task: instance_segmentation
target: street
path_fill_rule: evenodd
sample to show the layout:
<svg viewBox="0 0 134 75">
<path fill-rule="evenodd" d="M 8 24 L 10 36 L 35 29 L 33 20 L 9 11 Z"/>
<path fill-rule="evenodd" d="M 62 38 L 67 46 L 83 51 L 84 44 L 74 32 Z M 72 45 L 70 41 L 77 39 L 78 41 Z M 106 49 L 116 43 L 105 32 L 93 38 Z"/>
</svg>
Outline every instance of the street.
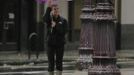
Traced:
<svg viewBox="0 0 134 75">
<path fill-rule="evenodd" d="M 16 53 L 14 53 L 0 54 L 1 58 L 0 59 L 1 63 L 0 61 L 0 75 L 48 75 L 47 68 L 48 66 L 47 59 L 45 51 L 44 53 L 41 53 L 39 59 L 37 60 L 35 59 L 35 55 L 32 55 L 31 61 L 27 59 L 27 55 L 25 53 L 21 53 L 21 55 L 19 55 Z M 118 60 L 117 64 L 121 71 L 122 75 L 133 75 L 134 73 L 134 58 L 133 60 L 134 55 L 133 54 L 134 52 L 130 50 L 125 50 L 127 51 L 117 51 L 117 54 Z M 65 51 L 65 53 L 63 65 L 64 68 L 63 75 L 88 75 L 88 71 L 78 71 L 76 67 L 76 61 L 78 58 L 78 52 L 77 54 L 76 50 L 71 50 L 73 51 Z M 6 54 L 6 58 L 5 56 Z"/>
</svg>

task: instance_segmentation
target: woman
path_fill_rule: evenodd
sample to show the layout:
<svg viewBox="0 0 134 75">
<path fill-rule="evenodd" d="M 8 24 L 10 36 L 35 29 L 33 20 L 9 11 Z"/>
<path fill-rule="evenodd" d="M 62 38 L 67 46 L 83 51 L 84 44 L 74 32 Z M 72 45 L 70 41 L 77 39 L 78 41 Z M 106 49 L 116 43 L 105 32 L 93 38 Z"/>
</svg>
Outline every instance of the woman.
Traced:
<svg viewBox="0 0 134 75">
<path fill-rule="evenodd" d="M 65 36 L 67 32 L 67 22 L 65 18 L 64 20 L 64 18 L 60 16 L 59 11 L 58 5 L 56 4 L 52 4 L 52 1 L 50 0 L 48 1 L 48 5 L 44 18 L 45 23 L 46 21 L 47 29 L 47 35 L 48 39 L 47 43 L 48 47 L 47 53 L 48 57 L 48 69 L 49 75 L 54 75 L 54 71 L 55 65 L 56 63 L 56 75 L 62 75 L 63 66 L 62 62 L 63 60 L 64 48 L 65 40 Z M 56 56 L 56 60 L 55 58 Z"/>
</svg>

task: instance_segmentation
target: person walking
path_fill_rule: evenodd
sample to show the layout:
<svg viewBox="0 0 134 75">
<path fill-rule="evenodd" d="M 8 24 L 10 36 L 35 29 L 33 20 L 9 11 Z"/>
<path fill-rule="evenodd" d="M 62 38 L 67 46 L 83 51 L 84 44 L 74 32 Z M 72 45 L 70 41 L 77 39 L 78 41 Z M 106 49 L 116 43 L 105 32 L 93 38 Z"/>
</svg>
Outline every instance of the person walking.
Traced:
<svg viewBox="0 0 134 75">
<path fill-rule="evenodd" d="M 58 4 L 55 3 L 51 3 L 53 2 L 52 0 L 48 0 L 48 6 L 46 10 L 45 17 L 44 15 L 44 20 L 47 26 L 47 40 L 48 38 L 47 42 L 48 50 L 47 49 L 48 63 L 48 69 L 49 75 L 54 75 L 55 64 L 56 66 L 56 75 L 62 75 L 63 67 L 63 63 L 62 65 L 64 52 L 65 38 L 66 33 L 67 35 L 68 29 L 68 24 L 66 19 L 60 16 L 59 11 L 59 9 Z"/>
</svg>

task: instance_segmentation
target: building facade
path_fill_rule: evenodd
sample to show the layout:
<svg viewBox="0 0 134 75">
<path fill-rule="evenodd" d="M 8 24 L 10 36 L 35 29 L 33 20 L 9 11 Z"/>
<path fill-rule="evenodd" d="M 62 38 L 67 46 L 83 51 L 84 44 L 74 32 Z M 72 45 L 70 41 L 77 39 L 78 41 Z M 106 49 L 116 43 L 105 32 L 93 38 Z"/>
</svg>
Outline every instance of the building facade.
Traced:
<svg viewBox="0 0 134 75">
<path fill-rule="evenodd" d="M 36 33 L 38 34 L 39 40 L 39 50 L 44 51 L 44 47 L 45 39 L 46 28 L 45 26 L 42 18 L 43 18 L 45 12 L 46 6 L 45 4 L 41 4 L 37 2 L 35 1 L 37 0 L 1 0 L 0 2 L 0 6 L 2 11 L 0 11 L 0 44 L 0 51 L 17 51 L 19 52 L 24 51 L 28 51 L 28 43 L 30 35 L 35 32 Z M 61 0 L 59 2 L 60 12 L 62 13 L 61 15 L 68 19 L 68 3 L 70 2 Z"/>
<path fill-rule="evenodd" d="M 38 3 L 34 0 L 1 0 L 0 3 L 0 7 L 2 11 L 0 11 L 0 51 L 27 51 L 28 49 L 28 38 L 31 33 L 36 32 L 38 35 L 40 39 L 39 42 L 40 45 L 39 50 L 45 51 L 44 43 L 45 39 L 46 28 L 43 22 L 42 18 L 45 12 L 46 6 L 45 4 L 40 4 Z M 133 11 L 134 13 L 133 5 L 134 1 L 132 0 L 115 0 L 115 14 L 117 18 L 116 33 L 116 41 L 117 49 L 121 49 L 123 50 L 130 49 L 134 49 L 133 44 L 134 44 L 133 39 L 134 41 L 133 37 L 134 31 L 133 32 L 134 26 L 134 20 Z M 81 9 L 83 5 L 83 0 L 59 0 L 59 4 L 61 15 L 67 19 L 69 24 L 69 33 L 68 37 L 69 41 L 73 42 L 75 41 L 79 41 L 80 37 L 79 39 L 81 26 L 81 23 L 80 19 Z"/>
</svg>

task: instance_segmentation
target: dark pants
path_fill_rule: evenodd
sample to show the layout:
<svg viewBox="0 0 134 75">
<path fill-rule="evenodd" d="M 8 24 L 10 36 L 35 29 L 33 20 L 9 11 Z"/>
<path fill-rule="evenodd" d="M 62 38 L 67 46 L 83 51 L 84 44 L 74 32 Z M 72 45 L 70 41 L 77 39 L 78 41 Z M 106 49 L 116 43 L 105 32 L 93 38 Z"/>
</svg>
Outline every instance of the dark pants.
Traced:
<svg viewBox="0 0 134 75">
<path fill-rule="evenodd" d="M 57 47 L 53 46 L 53 47 L 48 46 L 48 52 L 47 50 L 48 60 L 48 70 L 49 72 L 54 71 L 55 65 L 56 63 L 56 70 L 61 71 L 63 70 L 63 63 L 62 65 L 63 60 L 64 50 L 64 46 Z"/>
</svg>

